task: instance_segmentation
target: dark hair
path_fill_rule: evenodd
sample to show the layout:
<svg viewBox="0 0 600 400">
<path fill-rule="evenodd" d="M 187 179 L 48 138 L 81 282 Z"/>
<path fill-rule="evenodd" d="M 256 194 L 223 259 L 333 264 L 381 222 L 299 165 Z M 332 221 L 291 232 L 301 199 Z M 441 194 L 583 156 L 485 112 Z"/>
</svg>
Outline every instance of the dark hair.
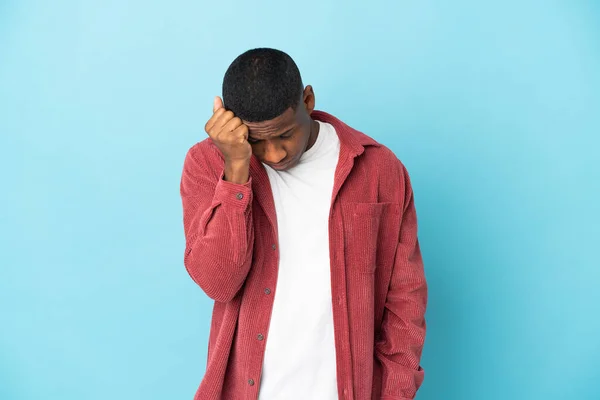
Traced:
<svg viewBox="0 0 600 400">
<path fill-rule="evenodd" d="M 282 114 L 290 107 L 294 109 L 300 104 L 303 91 L 303 85 L 298 67 L 289 55 L 279 50 L 268 48 L 256 48 L 245 52 L 237 57 L 226 71 L 223 82 L 223 100 L 225 108 L 232 111 L 237 117 L 249 122 L 260 122 L 270 120 Z"/>
</svg>

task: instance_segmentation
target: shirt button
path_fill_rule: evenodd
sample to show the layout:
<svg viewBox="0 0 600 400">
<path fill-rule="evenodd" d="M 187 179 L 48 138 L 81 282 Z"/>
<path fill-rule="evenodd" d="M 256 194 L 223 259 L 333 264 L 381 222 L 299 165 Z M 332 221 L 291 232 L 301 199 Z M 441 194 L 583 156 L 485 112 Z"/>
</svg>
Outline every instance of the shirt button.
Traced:
<svg viewBox="0 0 600 400">
<path fill-rule="evenodd" d="M 265 288 L 264 291 L 265 294 L 268 295 L 272 292 L 271 291 L 269 288 Z"/>
<path fill-rule="evenodd" d="M 257 339 L 260 341 L 264 340 L 264 336 L 262 334 L 258 334 Z"/>
<path fill-rule="evenodd" d="M 249 379 L 248 382 L 249 385 L 252 386 L 253 386 L 255 382 L 254 381 L 253 379 Z"/>
<path fill-rule="evenodd" d="M 272 246 L 271 246 L 273 250 L 276 250 L 277 247 L 276 244 L 272 244 Z"/>
<path fill-rule="evenodd" d="M 238 200 L 242 200 L 244 196 L 243 195 L 242 193 L 238 193 L 236 196 L 236 197 Z"/>
</svg>

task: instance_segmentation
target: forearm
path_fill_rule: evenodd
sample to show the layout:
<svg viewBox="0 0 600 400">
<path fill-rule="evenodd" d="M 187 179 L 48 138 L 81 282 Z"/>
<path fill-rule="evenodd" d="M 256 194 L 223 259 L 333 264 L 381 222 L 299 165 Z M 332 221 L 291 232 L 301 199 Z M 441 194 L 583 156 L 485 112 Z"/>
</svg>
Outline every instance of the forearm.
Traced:
<svg viewBox="0 0 600 400">
<path fill-rule="evenodd" d="M 183 196 L 184 211 L 188 217 L 184 218 L 186 245 L 184 263 L 188 272 L 192 278 L 204 291 L 209 297 L 217 301 L 226 302 L 233 299 L 243 284 L 250 268 L 254 238 L 252 215 L 252 197 L 251 180 L 244 184 L 235 184 L 221 179 L 216 185 L 212 199 L 207 202 L 202 198 Z"/>
<path fill-rule="evenodd" d="M 426 326 L 424 315 L 427 295 L 427 288 L 424 277 L 413 280 L 411 289 L 401 290 L 396 289 L 388 295 L 384 319 L 380 334 L 375 347 L 375 355 L 382 367 L 382 399 L 412 399 L 423 382 L 424 372 L 420 365 L 420 361 L 425 340 Z"/>
<path fill-rule="evenodd" d="M 381 395 L 382 399 L 413 399 L 424 378 L 424 372 L 420 365 L 420 361 L 425 338 L 426 328 L 425 316 L 428 290 L 417 232 L 417 219 L 413 193 L 406 168 L 401 171 L 404 176 L 404 200 L 400 236 L 396 251 L 393 271 L 386 299 L 384 315 L 379 337 L 376 342 L 375 354 L 382 367 L 382 382 Z"/>
<path fill-rule="evenodd" d="M 215 211 L 214 220 L 210 222 L 205 232 L 197 237 L 187 250 L 184 263 L 188 272 L 192 278 L 211 299 L 225 303 L 233 299 L 243 284 L 250 268 L 252 257 L 253 238 L 252 215 L 227 215 L 227 210 L 219 208 Z"/>
</svg>

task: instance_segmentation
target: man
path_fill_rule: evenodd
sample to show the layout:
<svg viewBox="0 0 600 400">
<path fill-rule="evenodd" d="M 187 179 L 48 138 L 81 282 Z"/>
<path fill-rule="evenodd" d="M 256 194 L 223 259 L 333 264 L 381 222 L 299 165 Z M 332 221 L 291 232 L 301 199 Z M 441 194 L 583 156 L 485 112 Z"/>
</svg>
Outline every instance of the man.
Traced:
<svg viewBox="0 0 600 400">
<path fill-rule="evenodd" d="M 390 150 L 327 113 L 315 111 L 315 96 L 311 86 L 304 87 L 296 63 L 286 54 L 275 49 L 261 48 L 248 51 L 236 58 L 226 72 L 223 83 L 223 100 L 215 98 L 213 114 L 204 128 L 210 137 L 192 147 L 185 158 L 181 184 L 186 242 L 184 263 L 192 279 L 215 301 L 210 332 L 206 373 L 196 393 L 196 400 L 220 399 L 303 400 L 357 399 L 398 400 L 413 399 L 424 378 L 420 360 L 425 334 L 427 288 L 417 236 L 417 223 L 413 194 L 406 169 Z"/>
</svg>

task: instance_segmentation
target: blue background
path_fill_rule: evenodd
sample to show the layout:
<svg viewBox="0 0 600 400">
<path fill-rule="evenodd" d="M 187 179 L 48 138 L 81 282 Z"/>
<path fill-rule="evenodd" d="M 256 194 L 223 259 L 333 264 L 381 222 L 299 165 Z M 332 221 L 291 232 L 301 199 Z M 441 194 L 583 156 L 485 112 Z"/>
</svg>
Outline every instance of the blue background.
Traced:
<svg viewBox="0 0 600 400">
<path fill-rule="evenodd" d="M 314 85 L 318 106 L 391 147 L 407 166 L 413 180 L 430 292 L 427 341 L 422 362 L 427 375 L 417 400 L 600 399 L 600 205 L 600 138 L 600 1 L 307 1 L 303 2 L 227 1 L 46 1 L 4 0 L 0 2 L 0 399 L 191 399 L 204 372 L 211 303 L 188 276 L 182 263 L 184 242 L 178 184 L 186 149 L 205 137 L 203 130 L 226 68 L 237 55 L 251 47 L 270 46 L 286 50 L 298 63 L 306 84 Z"/>
</svg>

